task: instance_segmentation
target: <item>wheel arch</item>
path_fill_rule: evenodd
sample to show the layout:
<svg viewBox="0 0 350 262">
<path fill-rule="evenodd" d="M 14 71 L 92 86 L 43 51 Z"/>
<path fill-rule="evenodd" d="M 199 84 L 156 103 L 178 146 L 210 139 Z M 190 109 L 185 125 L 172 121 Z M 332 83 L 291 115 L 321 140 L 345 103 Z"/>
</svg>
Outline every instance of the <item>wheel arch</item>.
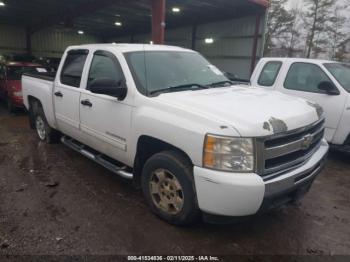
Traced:
<svg viewBox="0 0 350 262">
<path fill-rule="evenodd" d="M 141 176 L 143 167 L 147 160 L 155 154 L 164 151 L 175 151 L 183 155 L 188 162 L 193 166 L 193 162 L 188 154 L 179 148 L 171 144 L 157 138 L 147 135 L 143 135 L 138 138 L 135 158 L 134 161 L 134 182 L 137 187 L 139 187 L 141 183 Z"/>
</svg>

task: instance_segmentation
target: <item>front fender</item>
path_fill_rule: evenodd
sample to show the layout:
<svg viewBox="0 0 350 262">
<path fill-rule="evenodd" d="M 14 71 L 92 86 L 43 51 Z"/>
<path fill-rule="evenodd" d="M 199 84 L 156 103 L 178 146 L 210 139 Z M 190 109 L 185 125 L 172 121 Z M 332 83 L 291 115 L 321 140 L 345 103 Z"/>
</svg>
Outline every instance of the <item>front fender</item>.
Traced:
<svg viewBox="0 0 350 262">
<path fill-rule="evenodd" d="M 230 127 L 223 128 L 216 120 L 209 120 L 203 116 L 169 105 L 163 104 L 162 102 L 148 98 L 143 98 L 135 104 L 143 105 L 134 109 L 132 125 L 132 136 L 130 150 L 131 157 L 136 156 L 138 138 L 144 135 L 156 138 L 165 142 L 175 147 L 180 149 L 187 154 L 195 166 L 202 166 L 203 145 L 206 134 L 210 133 L 214 134 L 230 136 L 238 136 L 236 130 Z"/>
</svg>

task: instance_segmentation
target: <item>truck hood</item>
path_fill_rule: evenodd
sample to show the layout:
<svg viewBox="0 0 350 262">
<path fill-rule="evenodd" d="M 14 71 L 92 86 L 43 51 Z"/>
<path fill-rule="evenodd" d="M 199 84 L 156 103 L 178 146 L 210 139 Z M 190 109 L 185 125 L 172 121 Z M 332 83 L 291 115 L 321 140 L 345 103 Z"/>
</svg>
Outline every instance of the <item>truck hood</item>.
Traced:
<svg viewBox="0 0 350 262">
<path fill-rule="evenodd" d="M 268 91 L 258 88 L 243 86 L 233 86 L 229 87 L 194 91 L 190 91 L 162 94 L 157 98 L 165 104 L 176 107 L 180 109 L 212 121 L 216 121 L 221 125 L 226 125 L 234 128 L 241 136 L 252 137 L 265 136 L 292 130 L 307 126 L 319 120 L 322 116 L 322 109 L 316 104 L 310 102 L 303 99 L 290 96 L 274 91 Z"/>
</svg>

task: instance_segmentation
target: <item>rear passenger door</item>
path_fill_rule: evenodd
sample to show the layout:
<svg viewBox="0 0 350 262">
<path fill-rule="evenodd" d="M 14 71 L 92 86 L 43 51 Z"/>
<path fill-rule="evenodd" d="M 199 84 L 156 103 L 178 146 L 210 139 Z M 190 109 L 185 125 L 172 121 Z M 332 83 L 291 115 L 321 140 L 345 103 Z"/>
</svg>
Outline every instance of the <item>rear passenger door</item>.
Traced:
<svg viewBox="0 0 350 262">
<path fill-rule="evenodd" d="M 79 136 L 79 127 L 80 121 L 79 117 L 81 82 L 85 64 L 88 54 L 88 50 L 69 50 L 67 53 L 61 70 L 56 78 L 54 89 L 54 95 L 53 97 L 57 124 L 60 130 L 64 133 L 75 138 Z"/>
<path fill-rule="evenodd" d="M 113 53 L 106 51 L 96 51 L 93 55 L 87 79 L 86 89 L 82 90 L 80 101 L 80 124 L 82 132 L 89 136 L 88 145 L 99 151 L 122 162 L 126 163 L 127 159 L 126 155 L 130 136 L 130 129 L 132 109 L 130 94 L 128 93 L 125 99 L 120 101 L 115 97 L 107 95 L 92 93 L 89 89 L 90 82 L 100 79 L 109 79 L 115 82 L 121 82 L 125 83 L 125 77 L 120 64 L 117 58 Z"/>
</svg>

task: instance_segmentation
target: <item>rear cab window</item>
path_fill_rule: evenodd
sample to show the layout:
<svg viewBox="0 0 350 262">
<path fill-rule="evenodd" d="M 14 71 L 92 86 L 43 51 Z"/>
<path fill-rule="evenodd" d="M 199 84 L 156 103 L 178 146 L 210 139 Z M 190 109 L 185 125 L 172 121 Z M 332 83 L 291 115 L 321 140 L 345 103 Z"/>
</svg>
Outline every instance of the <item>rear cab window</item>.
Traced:
<svg viewBox="0 0 350 262">
<path fill-rule="evenodd" d="M 61 73 L 60 78 L 61 83 L 68 86 L 79 88 L 80 86 L 82 76 L 85 64 L 89 51 L 87 50 L 70 50 L 72 51 L 68 51 L 68 53 L 64 62 Z"/>
<path fill-rule="evenodd" d="M 267 62 L 264 66 L 259 77 L 258 82 L 259 85 L 262 86 L 270 87 L 274 85 L 277 77 L 282 66 L 282 62 L 280 61 L 269 61 L 271 62 Z"/>
</svg>

